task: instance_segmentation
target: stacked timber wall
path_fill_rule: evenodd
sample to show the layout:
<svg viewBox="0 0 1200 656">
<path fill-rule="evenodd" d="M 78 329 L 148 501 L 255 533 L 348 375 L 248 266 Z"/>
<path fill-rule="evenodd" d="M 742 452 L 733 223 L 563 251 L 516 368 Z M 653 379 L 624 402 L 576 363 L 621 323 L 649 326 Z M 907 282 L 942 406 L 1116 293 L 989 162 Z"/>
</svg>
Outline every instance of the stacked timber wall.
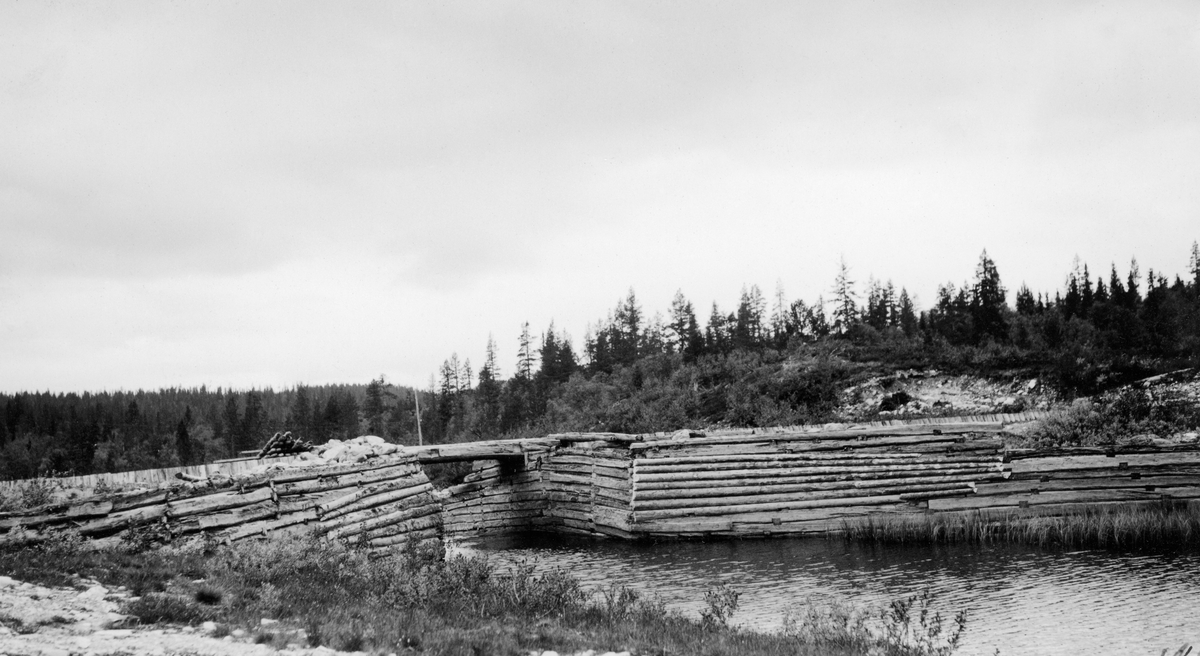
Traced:
<svg viewBox="0 0 1200 656">
<path fill-rule="evenodd" d="M 464 538 L 476 535 L 519 532 L 540 529 L 546 525 L 545 512 L 548 506 L 542 487 L 542 472 L 536 468 L 536 458 L 532 467 L 511 464 L 500 460 L 476 460 L 472 469 L 461 484 L 451 486 L 441 492 L 445 534 L 449 538 Z"/>
<path fill-rule="evenodd" d="M 40 540 L 50 533 L 69 530 L 87 537 L 115 539 L 129 529 L 155 531 L 175 537 L 204 532 L 230 542 L 306 525 L 331 538 L 354 539 L 371 548 L 383 548 L 441 536 L 440 505 L 432 494 L 433 489 L 414 455 L 400 455 L 352 465 L 311 467 L 235 479 L 230 489 L 212 489 L 205 486 L 179 483 L 173 487 L 96 496 L 21 513 L 7 513 L 0 517 L 0 543 L 18 544 Z"/>
<path fill-rule="evenodd" d="M 632 533 L 656 537 L 690 537 L 716 535 L 763 537 L 839 530 L 846 520 L 869 515 L 922 512 L 933 499 L 971 495 L 978 483 L 1003 480 L 1003 442 L 993 434 L 1001 429 L 999 423 L 922 425 L 811 432 L 734 433 L 682 439 L 649 439 L 633 443 Z"/>
<path fill-rule="evenodd" d="M 547 500 L 547 525 L 557 532 L 596 535 L 605 535 L 629 539 L 633 538 L 631 505 L 633 488 L 632 477 L 633 457 L 628 445 L 617 436 L 608 436 L 616 442 L 603 441 L 604 436 L 578 434 L 558 436 L 564 444 L 542 459 L 541 466 L 543 491 Z"/>
</svg>

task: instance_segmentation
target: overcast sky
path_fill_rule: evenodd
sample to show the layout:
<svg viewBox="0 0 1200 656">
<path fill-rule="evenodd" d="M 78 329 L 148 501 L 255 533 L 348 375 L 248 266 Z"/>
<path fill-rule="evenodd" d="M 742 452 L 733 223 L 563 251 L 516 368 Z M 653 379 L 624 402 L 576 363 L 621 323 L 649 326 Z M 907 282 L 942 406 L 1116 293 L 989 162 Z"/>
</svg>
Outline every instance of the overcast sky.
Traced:
<svg viewBox="0 0 1200 656">
<path fill-rule="evenodd" d="M 758 284 L 769 296 L 780 280 L 789 299 L 827 296 L 843 254 L 855 280 L 893 279 L 927 308 L 939 283 L 969 279 L 985 247 L 1009 289 L 1057 290 L 1076 255 L 1098 272 L 1136 256 L 1142 268 L 1182 274 L 1200 224 L 1200 2 L 649 3 L 645 2 L 36 2 L 0 1 L 0 391 L 129 389 L 201 384 L 242 387 L 366 381 L 382 373 L 395 383 L 422 385 L 452 351 L 480 365 L 490 332 L 500 348 L 502 375 L 511 375 L 522 321 L 540 333 L 552 320 L 581 346 L 586 326 L 604 315 L 632 286 L 648 314 L 665 310 L 680 288 L 706 320 L 713 301 L 732 311 L 743 285 Z"/>
</svg>

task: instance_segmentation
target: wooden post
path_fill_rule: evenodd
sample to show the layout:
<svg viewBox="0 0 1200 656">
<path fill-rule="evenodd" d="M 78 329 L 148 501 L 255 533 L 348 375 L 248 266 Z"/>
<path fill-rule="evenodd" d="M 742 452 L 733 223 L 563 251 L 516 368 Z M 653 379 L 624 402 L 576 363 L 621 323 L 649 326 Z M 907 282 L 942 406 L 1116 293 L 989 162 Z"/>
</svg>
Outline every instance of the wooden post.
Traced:
<svg viewBox="0 0 1200 656">
<path fill-rule="evenodd" d="M 419 446 L 423 445 L 423 438 L 421 429 L 421 425 L 419 401 L 419 390 L 414 389 L 414 401 L 416 408 L 416 417 L 418 432 L 418 444 Z"/>
</svg>

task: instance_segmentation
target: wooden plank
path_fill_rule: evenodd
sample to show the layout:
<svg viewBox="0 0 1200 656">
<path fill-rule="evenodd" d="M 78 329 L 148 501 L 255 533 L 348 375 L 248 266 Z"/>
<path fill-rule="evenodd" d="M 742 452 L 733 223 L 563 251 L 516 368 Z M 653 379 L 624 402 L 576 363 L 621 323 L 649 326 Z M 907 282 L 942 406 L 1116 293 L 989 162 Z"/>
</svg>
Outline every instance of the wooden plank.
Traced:
<svg viewBox="0 0 1200 656">
<path fill-rule="evenodd" d="M 402 464 L 354 473 L 354 472 L 282 484 L 276 482 L 275 489 L 280 497 L 298 494 L 308 494 L 348 488 L 396 479 L 406 475 L 417 474 L 424 476 L 419 467 L 413 464 Z"/>
<path fill-rule="evenodd" d="M 418 542 L 429 539 L 438 537 L 441 530 L 435 527 L 422 530 L 398 534 L 386 537 L 372 539 L 368 541 L 368 546 L 373 548 L 384 547 L 391 547 L 405 545 L 411 541 Z"/>
<path fill-rule="evenodd" d="M 549 472 L 545 472 L 543 482 L 549 484 L 558 484 L 574 486 L 585 488 L 593 486 L 614 490 L 620 490 L 627 491 L 633 489 L 633 483 L 628 480 L 617 479 L 609 477 L 598 477 L 594 480 L 590 477 Z"/>
<path fill-rule="evenodd" d="M 1003 431 L 1003 427 L 999 422 L 990 424 L 968 424 L 933 426 L 904 426 L 859 430 L 835 430 L 811 432 L 771 433 L 758 433 L 677 439 L 645 440 L 631 444 L 630 448 L 635 451 L 651 448 L 719 444 L 739 444 L 759 442 L 792 442 L 859 439 L 892 440 L 912 439 L 914 444 L 926 438 L 959 438 L 973 434 Z"/>
<path fill-rule="evenodd" d="M 833 463 L 853 463 L 863 461 L 871 461 L 867 464 L 880 464 L 914 462 L 969 462 L 988 461 L 990 457 L 959 454 L 938 454 L 906 453 L 816 452 L 801 453 L 780 452 L 774 453 L 720 454 L 709 455 L 666 457 L 647 457 L 639 458 L 635 461 L 639 470 L 648 470 L 663 465 L 703 465 L 725 463 L 807 461 Z"/>
<path fill-rule="evenodd" d="M 172 532 L 181 533 L 187 533 L 196 530 L 209 530 L 229 527 L 257 520 L 278 517 L 278 507 L 272 500 L 268 499 L 252 505 L 225 512 L 202 515 L 194 519 L 194 524 L 190 521 L 185 521 L 176 526 L 172 525 Z"/>
<path fill-rule="evenodd" d="M 325 532 L 327 536 L 335 539 L 351 537 L 366 532 L 374 532 L 389 527 L 406 525 L 410 522 L 419 518 L 425 518 L 439 513 L 440 508 L 432 503 L 381 514 L 377 517 L 363 521 L 346 524 Z M 437 520 L 440 524 L 441 518 L 437 516 Z"/>
<path fill-rule="evenodd" d="M 758 532 L 767 526 L 803 523 L 814 521 L 849 520 L 871 516 L 916 515 L 924 513 L 908 504 L 899 503 L 891 505 L 850 507 L 836 507 L 773 512 L 745 513 L 725 516 L 646 520 L 637 517 L 635 532 L 674 533 L 688 531 L 697 532 L 732 531 L 735 525 L 747 526 Z"/>
<path fill-rule="evenodd" d="M 311 481 L 321 479 L 334 479 L 344 476 L 350 476 L 391 469 L 405 469 L 413 471 L 419 471 L 414 458 L 406 455 L 388 457 L 365 463 L 298 468 L 294 471 L 276 474 L 270 477 L 277 487 L 286 484 Z"/>
<path fill-rule="evenodd" d="M 86 537 L 105 535 L 129 528 L 163 520 L 166 515 L 166 504 L 145 506 L 121 512 L 111 513 L 104 517 L 87 521 L 76 527 L 79 533 Z"/>
</svg>

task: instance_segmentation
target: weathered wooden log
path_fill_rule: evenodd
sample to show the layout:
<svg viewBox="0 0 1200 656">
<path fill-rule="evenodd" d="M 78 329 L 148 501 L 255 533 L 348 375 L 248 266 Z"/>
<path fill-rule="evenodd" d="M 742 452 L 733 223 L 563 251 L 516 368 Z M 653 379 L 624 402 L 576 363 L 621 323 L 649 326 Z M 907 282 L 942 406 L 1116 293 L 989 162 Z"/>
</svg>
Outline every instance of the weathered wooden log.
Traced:
<svg viewBox="0 0 1200 656">
<path fill-rule="evenodd" d="M 1004 427 L 1000 423 L 990 424 L 969 423 L 956 425 L 948 424 L 940 426 L 900 426 L 876 429 L 858 430 L 836 430 L 813 432 L 744 434 L 680 439 L 645 440 L 630 444 L 631 451 L 655 447 L 683 445 L 736 444 L 759 442 L 793 442 L 853 439 L 896 440 L 910 439 L 914 444 L 923 441 L 934 441 L 942 437 L 959 438 L 967 435 L 1001 431 Z"/>
<path fill-rule="evenodd" d="M 368 541 L 368 546 L 372 548 L 387 548 L 405 545 L 410 542 L 420 542 L 425 540 L 436 539 L 440 531 L 436 528 L 431 528 L 422 530 L 399 534 L 390 537 L 378 538 Z"/>
<path fill-rule="evenodd" d="M 628 479 L 619 479 L 610 477 L 598 476 L 594 478 L 587 476 L 549 472 L 545 472 L 543 476 L 543 485 L 557 484 L 581 487 L 595 486 L 613 490 L 631 490 L 634 484 Z"/>
<path fill-rule="evenodd" d="M 281 529 L 317 521 L 316 511 L 311 509 L 288 513 L 282 513 L 276 518 L 270 518 L 246 523 L 239 526 L 225 537 L 230 541 L 236 541 L 256 536 L 264 536 Z"/>
<path fill-rule="evenodd" d="M 1136 476 L 1146 479 L 1168 476 L 1193 476 L 1200 475 L 1200 465 L 1173 465 L 1165 466 L 1119 468 L 1115 470 L 1111 468 L 1095 469 L 1069 469 L 1056 471 L 1012 473 L 1009 479 L 1015 481 L 1058 480 L 1069 480 L 1091 478 L 1111 479 Z"/>
<path fill-rule="evenodd" d="M 995 481 L 1004 480 L 1003 471 L 986 469 L 951 469 L 934 471 L 892 472 L 879 472 L 848 474 L 797 475 L 774 477 L 733 477 L 726 479 L 703 479 L 680 481 L 657 481 L 639 482 L 634 489 L 638 495 L 647 492 L 657 493 L 678 490 L 687 495 L 694 490 L 712 490 L 718 495 L 721 488 L 752 487 L 770 488 L 778 486 L 801 485 L 818 485 L 861 482 L 866 483 L 899 480 L 919 481 L 926 479 L 946 476 L 960 477 L 964 480 L 981 481 Z"/>
<path fill-rule="evenodd" d="M 726 454 L 703 456 L 658 457 L 646 457 L 635 459 L 639 470 L 656 469 L 661 466 L 700 465 L 714 465 L 719 466 L 723 463 L 807 461 L 829 463 L 852 463 L 864 461 L 868 464 L 883 464 L 913 462 L 969 462 L 988 461 L 989 457 L 957 454 L 884 453 L 835 452 L 812 452 L 808 453 L 764 453 Z"/>
<path fill-rule="evenodd" d="M 327 512 L 322 512 L 319 507 L 318 513 L 323 521 L 332 520 L 340 516 L 392 503 L 432 491 L 433 487 L 427 482 L 422 484 L 406 487 L 376 494 L 358 499 L 349 504 Z"/>
<path fill-rule="evenodd" d="M 326 532 L 377 518 L 381 516 L 414 508 L 425 507 L 442 508 L 429 494 L 419 494 L 394 502 L 348 513 L 333 519 L 323 518 L 317 530 L 321 532 Z"/>
<path fill-rule="evenodd" d="M 315 465 L 308 467 L 299 467 L 293 470 L 276 473 L 269 477 L 277 486 L 287 484 L 339 477 L 349 475 L 365 474 L 385 469 L 400 468 L 419 469 L 415 458 L 410 455 L 401 454 L 387 456 L 361 463 L 324 465 Z"/>
<path fill-rule="evenodd" d="M 223 492 L 167 502 L 166 507 L 167 516 L 174 520 L 196 515 L 207 514 L 248 506 L 267 500 L 273 499 L 274 491 L 269 488 L 260 488 L 243 494 L 236 491 Z"/>
<path fill-rule="evenodd" d="M 698 508 L 680 508 L 645 510 L 635 509 L 634 514 L 635 521 L 668 518 L 685 517 L 691 515 L 701 516 L 728 515 L 776 510 L 786 510 L 840 506 L 846 507 L 855 506 L 888 505 L 902 501 L 899 494 L 891 495 L 876 495 L 856 497 L 842 497 L 805 500 L 792 500 L 780 502 L 734 504 L 721 506 L 717 505 Z"/>
<path fill-rule="evenodd" d="M 416 464 L 407 463 L 398 465 L 378 468 L 360 472 L 351 472 L 294 482 L 276 483 L 275 488 L 279 496 L 287 496 L 297 494 L 309 494 L 355 487 L 385 481 L 420 472 L 420 468 Z"/>
<path fill-rule="evenodd" d="M 1200 465 L 1200 452 L 1188 452 L 1124 454 L 1112 457 L 1100 455 L 1066 456 L 1022 459 L 1011 462 L 1013 474 L 1049 472 L 1076 469 L 1108 469 L 1158 467 L 1166 467 L 1184 465 Z"/>
<path fill-rule="evenodd" d="M 922 458 L 918 459 L 878 458 L 836 459 L 812 459 L 781 456 L 773 459 L 731 461 L 706 463 L 667 464 L 663 465 L 636 463 L 635 474 L 640 475 L 656 473 L 742 470 L 751 469 L 781 469 L 810 466 L 827 467 L 853 467 L 880 466 L 896 468 L 906 468 L 916 465 L 928 465 L 989 466 L 1002 464 L 999 459 L 961 458 Z"/>
<path fill-rule="evenodd" d="M 977 495 L 1000 495 L 1057 491 L 1099 489 L 1119 489 L 1123 488 L 1136 489 L 1195 486 L 1200 485 L 1200 476 L 1174 476 L 1166 475 L 1154 477 L 1139 477 L 1135 479 L 1129 476 L 1113 475 L 1109 477 L 1099 478 L 1056 479 L 1043 482 L 1039 480 L 1027 480 L 980 484 L 977 488 Z"/>
<path fill-rule="evenodd" d="M 166 504 L 144 506 L 130 510 L 111 513 L 104 517 L 87 521 L 77 526 L 76 530 L 85 537 L 102 536 L 118 532 L 130 528 L 161 521 L 166 517 L 167 508 Z"/>
<path fill-rule="evenodd" d="M 1069 503 L 1088 503 L 1118 501 L 1134 501 L 1160 498 L 1162 494 L 1133 490 L 1085 490 L 1075 491 L 1048 492 L 1035 494 L 1022 494 L 982 496 L 974 496 L 965 498 L 934 499 L 929 501 L 929 509 L 933 511 L 960 510 Z"/>
<path fill-rule="evenodd" d="M 786 526 L 790 524 L 817 521 L 845 521 L 870 516 L 923 516 L 924 512 L 905 502 L 888 505 L 848 507 L 838 506 L 824 508 L 747 513 L 724 516 L 655 519 L 646 520 L 635 513 L 635 530 L 640 533 L 644 531 L 662 534 L 689 532 L 704 532 L 733 531 L 735 526 L 746 526 L 749 533 L 760 532 L 767 526 Z"/>
<path fill-rule="evenodd" d="M 441 509 L 435 505 L 423 505 L 387 513 L 372 519 L 346 525 L 329 531 L 325 534 L 332 539 L 348 538 L 359 534 L 396 525 L 404 524 L 414 519 L 427 517 L 439 513 Z"/>
<path fill-rule="evenodd" d="M 744 469 L 712 471 L 659 473 L 642 474 L 635 470 L 634 475 L 634 487 L 639 487 L 644 482 L 702 480 L 712 479 L 721 480 L 735 477 L 746 478 L 802 475 L 806 473 L 823 474 L 882 473 L 901 475 L 907 473 L 951 470 L 964 472 L 977 471 L 999 471 L 1000 463 L 986 465 L 934 464 L 914 464 L 902 466 L 889 466 L 877 465 L 830 467 L 807 466 L 776 469 Z"/>
<path fill-rule="evenodd" d="M 662 499 L 736 496 L 745 495 L 812 492 L 829 490 L 886 488 L 909 485 L 947 484 L 952 483 L 972 483 L 982 478 L 974 473 L 963 475 L 945 475 L 903 478 L 886 478 L 870 480 L 858 480 L 776 485 L 745 485 L 721 487 L 713 486 L 690 488 L 671 488 L 647 490 L 637 489 L 633 495 L 637 502 Z M 750 481 L 759 481 L 762 479 L 750 479 Z"/>
<path fill-rule="evenodd" d="M 850 488 L 809 492 L 794 492 L 778 494 L 755 494 L 734 496 L 655 499 L 645 500 L 636 497 L 633 504 L 634 510 L 685 509 L 733 506 L 751 503 L 802 501 L 825 499 L 854 498 L 875 495 L 883 496 L 908 495 L 920 492 L 935 492 L 963 489 L 965 484 L 960 482 L 917 485 L 899 485 L 875 489 Z"/>
<path fill-rule="evenodd" d="M 376 495 L 397 490 L 424 485 L 432 487 L 424 477 L 407 476 L 398 479 L 369 485 L 347 494 L 322 504 L 317 507 L 319 514 L 324 515 L 332 513 L 366 498 Z"/>
</svg>

